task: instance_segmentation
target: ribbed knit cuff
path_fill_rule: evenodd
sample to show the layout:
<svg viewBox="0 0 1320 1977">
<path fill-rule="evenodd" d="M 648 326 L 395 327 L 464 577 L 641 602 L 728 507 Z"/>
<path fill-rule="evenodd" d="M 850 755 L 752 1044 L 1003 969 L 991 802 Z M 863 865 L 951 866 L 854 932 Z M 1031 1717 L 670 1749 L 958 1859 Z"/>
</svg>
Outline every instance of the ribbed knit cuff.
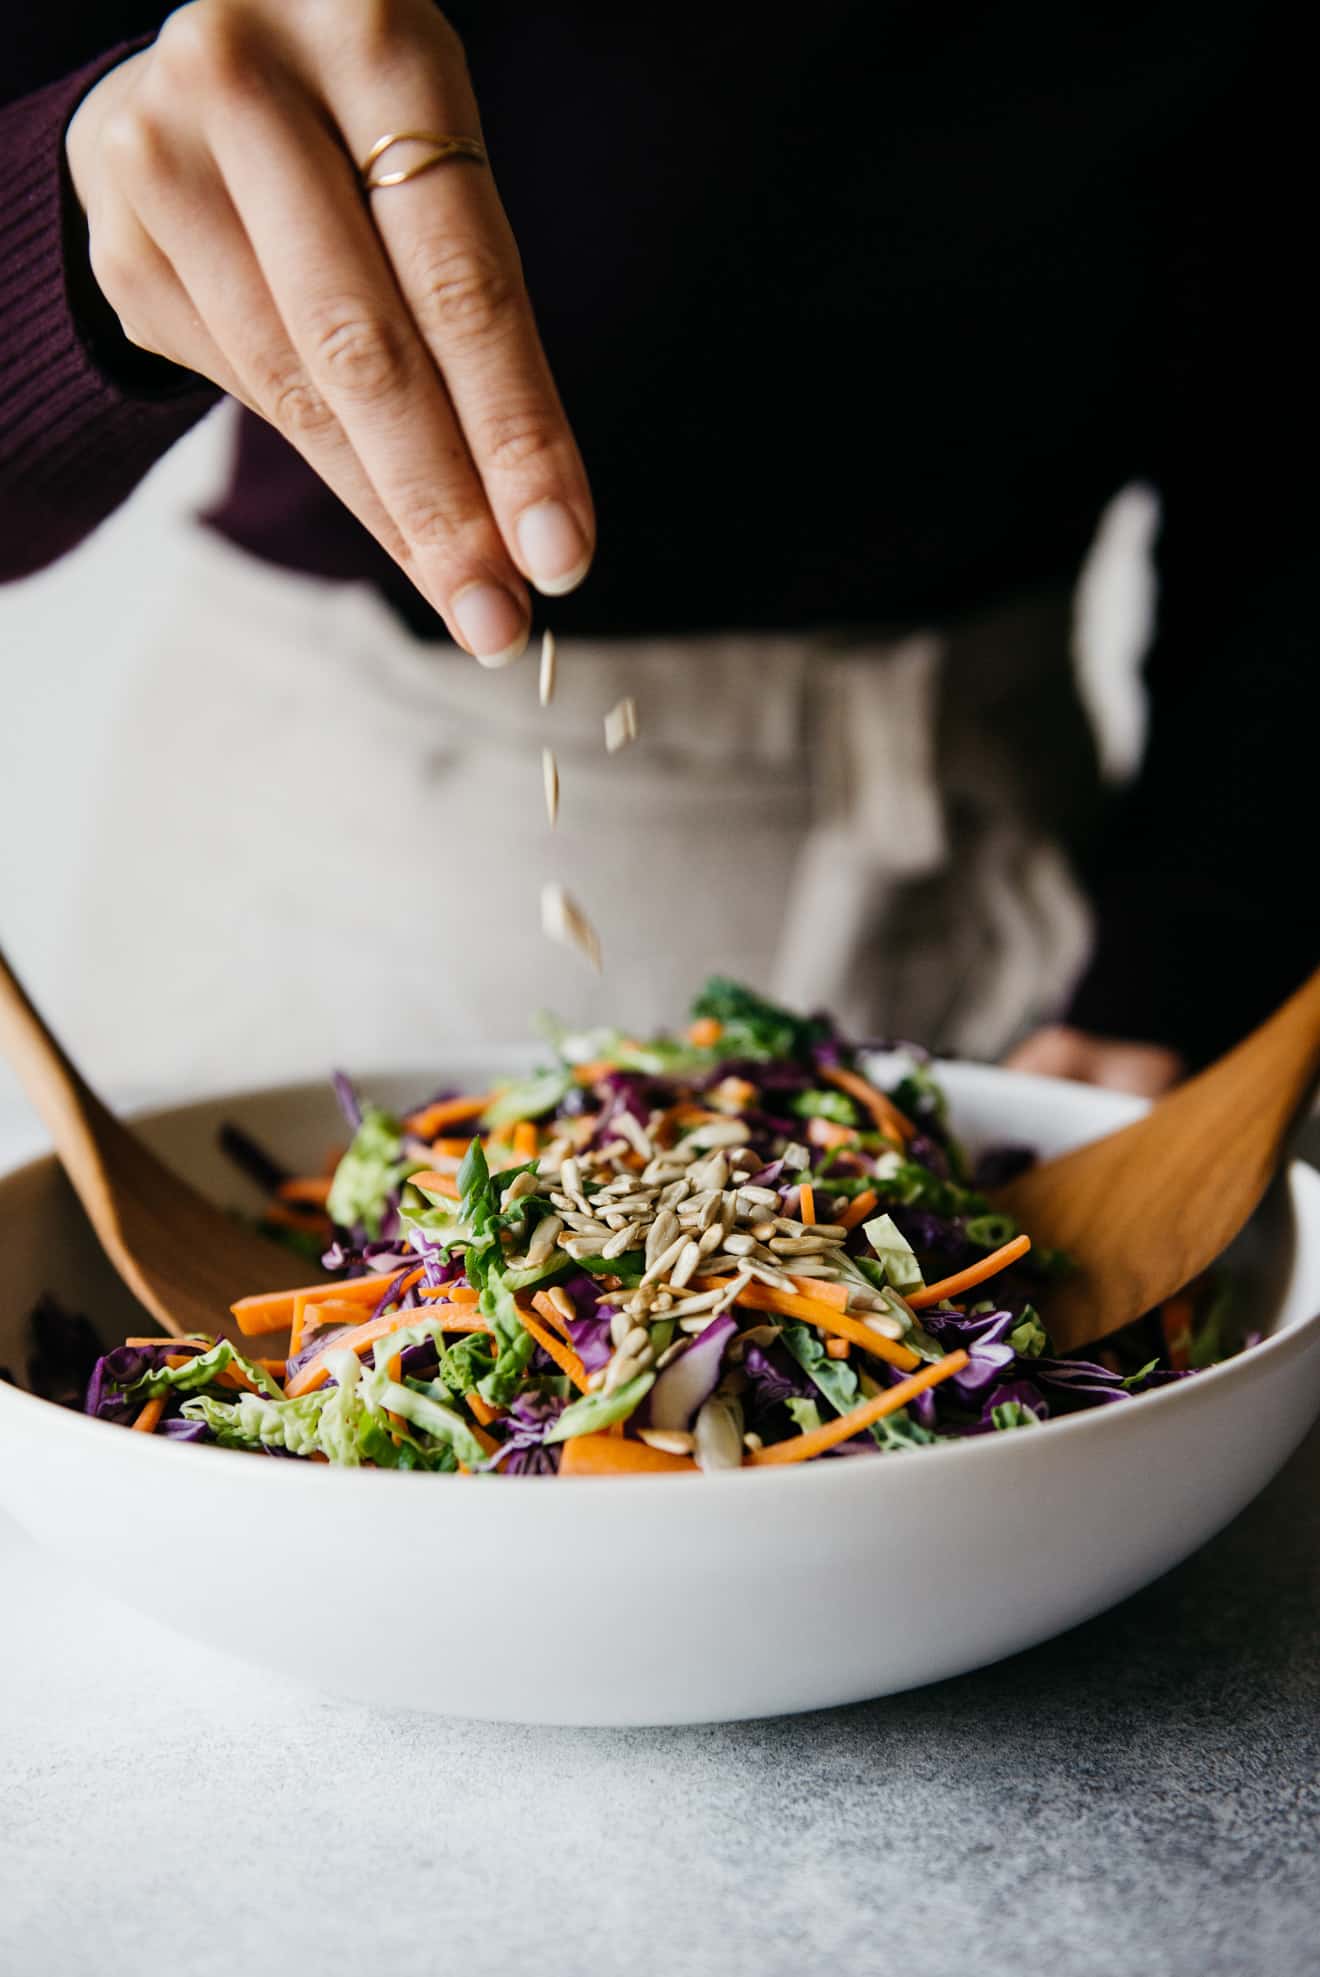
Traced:
<svg viewBox="0 0 1320 1977">
<path fill-rule="evenodd" d="M 0 111 L 0 157 L 7 194 L 0 209 L 0 515 L 0 579 L 23 575 L 48 563 L 74 545 L 122 501 L 159 457 L 217 401 L 220 392 L 194 375 L 161 362 L 115 377 L 71 304 L 65 243 L 71 217 L 63 151 L 66 126 L 88 89 L 141 43 L 114 49 L 84 69 Z"/>
</svg>

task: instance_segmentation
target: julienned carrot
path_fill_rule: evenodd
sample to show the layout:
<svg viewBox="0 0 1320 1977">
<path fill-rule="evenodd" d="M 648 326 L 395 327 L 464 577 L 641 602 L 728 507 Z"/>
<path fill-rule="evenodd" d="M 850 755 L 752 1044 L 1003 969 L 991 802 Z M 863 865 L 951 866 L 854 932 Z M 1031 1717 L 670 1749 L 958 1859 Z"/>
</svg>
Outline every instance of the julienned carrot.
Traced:
<svg viewBox="0 0 1320 1977">
<path fill-rule="evenodd" d="M 814 1225 L 816 1221 L 816 1211 L 814 1189 L 810 1183 L 805 1182 L 800 1185 L 799 1192 L 798 1219 L 806 1226 Z"/>
<path fill-rule="evenodd" d="M 454 1200 L 461 1199 L 461 1193 L 455 1176 L 432 1170 L 423 1170 L 412 1174 L 409 1178 L 413 1184 L 426 1191 L 440 1194 Z"/>
<path fill-rule="evenodd" d="M 867 1189 L 858 1195 L 837 1218 L 843 1226 L 850 1230 L 860 1225 L 878 1205 L 878 1196 L 875 1190 Z"/>
<path fill-rule="evenodd" d="M 852 1342 L 845 1337 L 831 1336 L 826 1341 L 825 1349 L 828 1356 L 834 1359 L 844 1360 L 850 1357 L 852 1350 Z"/>
<path fill-rule="evenodd" d="M 745 1460 L 752 1466 L 784 1465 L 809 1460 L 861 1432 L 883 1417 L 902 1408 L 921 1393 L 959 1371 L 969 1363 L 966 1351 L 958 1350 L 935 1363 L 926 1365 L 917 1373 L 819 1428 L 750 1453 Z"/>
<path fill-rule="evenodd" d="M 1027 1253 L 1031 1246 L 1030 1236 L 1021 1234 L 964 1270 L 905 1297 L 907 1304 L 914 1310 L 924 1309 L 974 1286 L 997 1274 Z"/>
<path fill-rule="evenodd" d="M 240 1299 L 229 1308 L 245 1336 L 260 1334 L 290 1325 L 293 1320 L 296 1300 L 302 1297 L 309 1305 L 331 1300 L 357 1304 L 378 1302 L 390 1281 L 389 1273 L 375 1273 L 365 1277 L 343 1281 L 328 1281 L 294 1290 L 257 1294 Z M 420 1267 L 399 1286 L 400 1294 L 422 1275 Z"/>
<path fill-rule="evenodd" d="M 586 1370 L 580 1357 L 572 1347 L 567 1345 L 523 1305 L 519 1304 L 519 1315 L 524 1326 L 543 1349 L 569 1378 L 580 1393 L 586 1393 L 588 1389 Z M 540 1311 L 539 1294 L 532 1302 Z"/>
<path fill-rule="evenodd" d="M 574 1082 L 584 1086 L 588 1086 L 607 1076 L 617 1068 L 611 1059 L 599 1059 L 577 1065 L 573 1070 Z"/>
<path fill-rule="evenodd" d="M 274 1201 L 268 1203 L 261 1212 L 259 1220 L 265 1224 L 320 1236 L 328 1240 L 333 1232 L 333 1225 L 328 1215 L 311 1206 Z"/>
<path fill-rule="evenodd" d="M 443 1284 L 437 1287 L 422 1286 L 420 1294 L 424 1299 L 432 1301 L 445 1301 L 460 1305 L 476 1305 L 479 1301 L 479 1292 L 470 1286 L 453 1284 Z"/>
<path fill-rule="evenodd" d="M 470 1411 L 481 1426 L 486 1427 L 499 1418 L 499 1411 L 486 1402 L 475 1388 L 465 1393 L 465 1401 Z"/>
<path fill-rule="evenodd" d="M 397 1309 L 357 1325 L 338 1328 L 317 1354 L 307 1361 L 287 1383 L 285 1392 L 289 1398 L 296 1398 L 323 1385 L 329 1376 L 328 1354 L 348 1350 L 359 1353 L 395 1332 L 416 1323 L 421 1315 L 416 1309 L 401 1311 Z M 475 1324 L 465 1316 L 462 1329 L 487 1329 L 484 1319 Z"/>
<path fill-rule="evenodd" d="M 131 1424 L 133 1430 L 147 1434 L 154 1432 L 164 1412 L 167 1396 L 158 1396 L 147 1401 Z"/>
<path fill-rule="evenodd" d="M 174 1350 L 183 1347 L 190 1347 L 198 1351 L 209 1349 L 211 1341 L 199 1336 L 193 1336 L 178 1338 L 164 1335 L 155 1337 L 137 1336 L 127 1338 L 122 1342 L 127 1346 L 139 1348 L 154 1346 L 164 1346 Z"/>
<path fill-rule="evenodd" d="M 836 1310 L 812 1297 L 786 1293 L 759 1283 L 752 1283 L 740 1293 L 737 1301 L 740 1305 L 800 1320 L 830 1334 L 846 1338 L 901 1370 L 906 1371 L 920 1364 L 919 1355 L 865 1325 L 858 1319 Z M 694 1279 L 693 1289 L 710 1289 L 726 1281 L 719 1279 Z"/>
<path fill-rule="evenodd" d="M 516 1122 L 513 1131 L 512 1149 L 516 1163 L 523 1164 L 536 1160 L 539 1150 L 539 1133 L 535 1123 L 529 1120 Z"/>
<path fill-rule="evenodd" d="M 805 1136 L 810 1144 L 824 1148 L 831 1148 L 854 1144 L 858 1136 L 856 1130 L 815 1115 L 808 1123 Z"/>
<path fill-rule="evenodd" d="M 571 1438 L 563 1444 L 559 1470 L 560 1477 L 653 1473 L 698 1474 L 697 1464 L 690 1459 L 653 1449 L 644 1443 L 606 1433 L 592 1433 Z"/>
<path fill-rule="evenodd" d="M 710 1048 L 718 1043 L 723 1033 L 722 1023 L 718 1019 L 708 1016 L 697 1019 L 688 1028 L 688 1040 L 695 1048 Z"/>
<path fill-rule="evenodd" d="M 288 1179 L 280 1183 L 276 1190 L 279 1200 L 291 1203 L 305 1203 L 320 1207 L 325 1206 L 333 1181 L 330 1177 L 298 1176 Z"/>
<path fill-rule="evenodd" d="M 492 1102 L 493 1093 L 487 1093 L 438 1101 L 407 1117 L 404 1123 L 410 1133 L 423 1140 L 432 1141 L 445 1127 L 479 1117 Z"/>
<path fill-rule="evenodd" d="M 1171 1367 L 1176 1371 L 1185 1371 L 1190 1362 L 1190 1351 L 1194 1313 L 1193 1300 L 1184 1293 L 1168 1299 L 1160 1306 L 1160 1318 L 1161 1330 Z"/>
<path fill-rule="evenodd" d="M 787 1272 L 798 1293 L 809 1300 L 825 1305 L 834 1311 L 845 1312 L 849 1309 L 849 1290 L 846 1284 L 794 1274 Z"/>
<path fill-rule="evenodd" d="M 430 1151 L 438 1158 L 448 1158 L 461 1162 L 471 1147 L 471 1137 L 440 1137 L 431 1142 Z"/>
<path fill-rule="evenodd" d="M 916 1135 L 916 1127 L 887 1096 L 881 1092 L 859 1073 L 841 1066 L 823 1067 L 820 1073 L 826 1080 L 862 1105 L 882 1132 L 896 1136 L 903 1145 Z"/>
</svg>

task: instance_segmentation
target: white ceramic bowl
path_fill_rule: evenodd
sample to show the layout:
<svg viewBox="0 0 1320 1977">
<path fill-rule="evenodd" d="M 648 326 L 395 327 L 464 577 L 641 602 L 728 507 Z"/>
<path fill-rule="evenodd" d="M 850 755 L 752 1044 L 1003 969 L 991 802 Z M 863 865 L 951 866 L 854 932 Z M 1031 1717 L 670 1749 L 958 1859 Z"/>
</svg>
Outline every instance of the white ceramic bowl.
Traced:
<svg viewBox="0 0 1320 1977">
<path fill-rule="evenodd" d="M 1029 1430 L 894 1457 L 695 1478 L 464 1480 L 276 1462 L 133 1435 L 0 1385 L 0 1499 L 37 1538 L 119 1598 L 200 1640 L 342 1693 L 462 1715 L 569 1724 L 675 1723 L 769 1715 L 877 1696 L 965 1671 L 1047 1638 L 1120 1600 L 1189 1554 L 1245 1505 L 1282 1465 L 1320 1406 L 1320 1174 L 1295 1165 L 1237 1248 L 1247 1298 L 1270 1337 L 1242 1357 L 1170 1389 Z M 0 1362 L 20 1366 L 23 1317 L 43 1288 L 94 1316 L 108 1341 L 142 1325 L 141 1314 L 111 1276 L 55 1163 L 45 1159 L 0 1179 Z M 145 1137 L 216 1198 L 242 1205 L 245 1191 L 214 1147 L 217 1123 L 235 1117 L 294 1164 L 320 1159 L 339 1122 L 325 1090 L 300 1087 L 186 1105 L 142 1120 Z M 944 1067 L 957 1125 L 972 1144 L 1008 1137 L 1058 1151 L 1125 1122 L 1140 1106 L 1115 1094 L 974 1066 Z M 382 1102 L 401 1103 L 435 1081 L 431 1076 L 365 1081 Z M 491 1069 L 468 1061 L 462 1079 Z"/>
</svg>

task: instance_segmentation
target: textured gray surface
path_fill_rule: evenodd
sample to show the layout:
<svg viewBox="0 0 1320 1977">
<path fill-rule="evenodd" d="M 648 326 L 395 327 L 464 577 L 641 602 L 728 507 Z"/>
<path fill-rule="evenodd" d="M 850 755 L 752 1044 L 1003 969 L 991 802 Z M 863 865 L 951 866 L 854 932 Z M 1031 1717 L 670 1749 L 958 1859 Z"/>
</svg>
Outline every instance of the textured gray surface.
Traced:
<svg viewBox="0 0 1320 1977">
<path fill-rule="evenodd" d="M 972 1676 L 876 1704 L 757 1724 L 657 1732 L 538 1731 L 360 1709 L 289 1688 L 197 1649 L 59 1579 L 8 1525 L 0 1525 L 5 1616 L 0 1661 L 0 1968 L 18 1977 L 358 1969 L 404 1977 L 453 1969 L 466 1977 L 618 1971 L 798 1977 L 817 1970 L 970 1977 L 1041 1971 L 1101 1977 L 1291 1977 L 1320 1968 L 1320 1431 L 1258 1502 L 1195 1559 L 1119 1609 L 1054 1643 Z M 476 1617 L 460 1636 L 436 1643 L 437 1683 L 456 1680 L 481 1641 Z M 125 1572 L 162 1570 L 125 1537 Z"/>
</svg>

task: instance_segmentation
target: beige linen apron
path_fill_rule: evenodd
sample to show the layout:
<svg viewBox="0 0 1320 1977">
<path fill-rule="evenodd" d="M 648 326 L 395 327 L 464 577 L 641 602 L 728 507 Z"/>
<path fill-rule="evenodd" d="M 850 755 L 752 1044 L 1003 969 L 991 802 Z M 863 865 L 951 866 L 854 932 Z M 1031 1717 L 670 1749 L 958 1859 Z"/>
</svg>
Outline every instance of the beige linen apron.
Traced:
<svg viewBox="0 0 1320 1977">
<path fill-rule="evenodd" d="M 539 1008 L 579 1025 L 614 1020 L 638 1031 L 681 1019 L 694 986 L 712 969 L 737 975 L 801 1005 L 829 1005 L 867 1034 L 903 1034 L 990 1056 L 1054 1008 L 1085 953 L 1086 915 L 1058 837 L 1075 827 L 1094 782 L 1087 731 L 1070 689 L 1067 598 L 1014 607 L 964 626 L 875 633 L 561 642 L 558 696 L 540 710 L 534 656 L 499 674 L 414 639 L 370 590 L 286 574 L 195 528 L 117 687 L 93 773 L 94 835 L 65 884 L 65 1008 L 81 1047 L 106 1085 L 160 1089 L 318 1074 L 328 1066 L 442 1061 L 451 1042 L 522 1039 Z M 603 978 L 540 934 L 539 887 L 561 877 L 597 924 L 605 951 Z M 637 696 L 641 740 L 612 758 L 603 752 L 602 715 L 623 692 Z M 539 748 L 557 749 L 563 795 L 558 831 L 544 820 Z"/>
</svg>

